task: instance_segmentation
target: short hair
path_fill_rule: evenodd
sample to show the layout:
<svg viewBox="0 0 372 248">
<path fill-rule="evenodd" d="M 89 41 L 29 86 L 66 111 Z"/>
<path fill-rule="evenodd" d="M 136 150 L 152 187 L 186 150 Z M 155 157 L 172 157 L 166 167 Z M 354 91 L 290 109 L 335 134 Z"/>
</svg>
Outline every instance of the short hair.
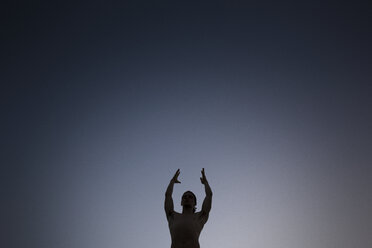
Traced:
<svg viewBox="0 0 372 248">
<path fill-rule="evenodd" d="M 184 197 L 182 196 L 186 194 L 186 193 L 190 193 L 193 197 L 195 202 L 195 206 L 194 206 L 193 211 L 194 213 L 196 211 L 196 207 L 195 207 L 197 204 L 197 199 L 195 195 L 192 191 L 188 191 L 184 192 L 184 194 L 181 196 Z"/>
</svg>

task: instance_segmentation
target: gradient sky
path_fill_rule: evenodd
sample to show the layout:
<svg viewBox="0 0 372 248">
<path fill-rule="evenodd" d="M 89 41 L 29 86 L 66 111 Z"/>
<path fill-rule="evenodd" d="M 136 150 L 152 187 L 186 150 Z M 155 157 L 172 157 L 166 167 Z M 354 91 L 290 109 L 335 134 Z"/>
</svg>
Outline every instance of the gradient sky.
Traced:
<svg viewBox="0 0 372 248">
<path fill-rule="evenodd" d="M 57 3 L 31 1 L 27 3 L 15 2 L 5 8 L 2 85 L 3 123 L 2 149 L 4 162 L 1 170 L 7 199 L 2 209 L 1 232 L 6 234 L 1 247 L 18 248 L 157 248 L 170 247 L 170 237 L 163 207 L 165 190 L 176 169 L 181 168 L 180 183 L 175 186 L 173 197 L 176 211 L 181 211 L 180 200 L 183 191 L 192 190 L 197 196 L 199 210 L 205 193 L 199 178 L 203 167 L 214 194 L 210 217 L 200 237 L 201 248 L 331 248 L 372 247 L 372 114 L 372 59 L 371 11 L 366 4 L 338 4 L 315 3 L 299 4 L 217 1 L 211 3 L 196 1 L 136 1 Z"/>
</svg>

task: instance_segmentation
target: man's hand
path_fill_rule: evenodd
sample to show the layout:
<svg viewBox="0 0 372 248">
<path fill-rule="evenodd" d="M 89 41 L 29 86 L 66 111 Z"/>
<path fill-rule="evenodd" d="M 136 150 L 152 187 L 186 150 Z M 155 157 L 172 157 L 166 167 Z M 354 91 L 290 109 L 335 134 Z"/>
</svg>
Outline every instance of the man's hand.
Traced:
<svg viewBox="0 0 372 248">
<path fill-rule="evenodd" d="M 180 169 L 178 169 L 175 174 L 171 180 L 173 183 L 181 183 L 178 179 L 178 177 L 180 173 Z"/>
<path fill-rule="evenodd" d="M 204 168 L 203 168 L 201 172 L 202 173 L 202 177 L 200 179 L 202 184 L 208 184 L 208 182 L 205 175 Z"/>
</svg>

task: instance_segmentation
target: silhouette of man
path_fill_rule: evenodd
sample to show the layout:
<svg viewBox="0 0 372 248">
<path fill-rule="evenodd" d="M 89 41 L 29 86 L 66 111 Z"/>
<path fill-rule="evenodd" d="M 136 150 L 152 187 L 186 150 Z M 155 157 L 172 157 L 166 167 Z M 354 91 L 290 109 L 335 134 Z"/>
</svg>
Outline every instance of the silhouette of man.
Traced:
<svg viewBox="0 0 372 248">
<path fill-rule="evenodd" d="M 181 170 L 178 169 L 170 182 L 165 194 L 165 204 L 164 206 L 172 241 L 171 248 L 200 248 L 199 241 L 199 237 L 205 223 L 207 222 L 211 208 L 212 192 L 205 175 L 204 167 L 201 172 L 202 173 L 201 182 L 205 187 L 206 196 L 203 202 L 202 209 L 200 212 L 195 212 L 196 198 L 194 194 L 190 191 L 186 191 L 183 195 L 181 200 L 181 204 L 183 207 L 182 213 L 175 212 L 172 197 L 174 183 L 181 183 L 178 179 Z"/>
</svg>

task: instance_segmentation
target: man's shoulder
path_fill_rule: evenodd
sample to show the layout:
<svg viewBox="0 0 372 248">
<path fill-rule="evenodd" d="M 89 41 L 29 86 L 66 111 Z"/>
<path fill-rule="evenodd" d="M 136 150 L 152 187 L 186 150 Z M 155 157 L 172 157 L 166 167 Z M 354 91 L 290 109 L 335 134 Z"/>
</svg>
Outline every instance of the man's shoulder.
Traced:
<svg viewBox="0 0 372 248">
<path fill-rule="evenodd" d="M 195 213 L 199 219 L 202 219 L 206 222 L 207 221 L 209 217 L 209 213 L 207 212 L 201 211 L 196 213 Z"/>
<path fill-rule="evenodd" d="M 209 215 L 209 212 L 201 211 L 197 212 L 194 214 L 201 216 L 205 215 Z"/>
<path fill-rule="evenodd" d="M 167 216 L 168 221 L 171 220 L 176 217 L 176 218 L 181 215 L 181 214 L 175 211 L 171 211 L 173 212 L 170 212 Z"/>
</svg>

